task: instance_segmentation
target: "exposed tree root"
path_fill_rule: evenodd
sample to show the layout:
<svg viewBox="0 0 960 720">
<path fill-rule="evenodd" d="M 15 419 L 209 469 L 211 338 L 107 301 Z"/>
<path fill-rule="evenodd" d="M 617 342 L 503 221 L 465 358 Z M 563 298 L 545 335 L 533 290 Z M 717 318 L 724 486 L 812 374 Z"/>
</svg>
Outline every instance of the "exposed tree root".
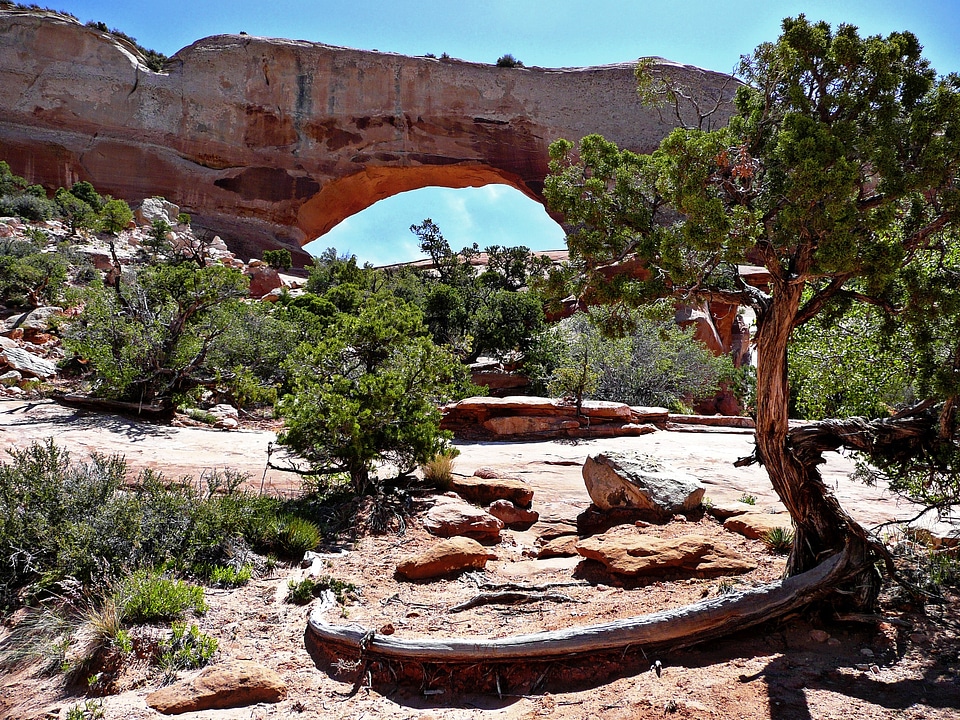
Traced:
<svg viewBox="0 0 960 720">
<path fill-rule="evenodd" d="M 847 578 L 861 572 L 845 550 L 807 572 L 755 589 L 708 599 L 684 607 L 602 624 L 493 639 L 480 638 L 408 639 L 380 635 L 359 625 L 331 625 L 324 618 L 328 610 L 335 606 L 335 601 L 326 594 L 308 620 L 308 631 L 319 643 L 364 656 L 429 663 L 477 663 L 511 661 L 541 661 L 552 658 L 567 658 L 634 646 L 646 649 L 680 648 L 725 636 L 763 622 L 781 617 L 827 595 Z"/>
</svg>

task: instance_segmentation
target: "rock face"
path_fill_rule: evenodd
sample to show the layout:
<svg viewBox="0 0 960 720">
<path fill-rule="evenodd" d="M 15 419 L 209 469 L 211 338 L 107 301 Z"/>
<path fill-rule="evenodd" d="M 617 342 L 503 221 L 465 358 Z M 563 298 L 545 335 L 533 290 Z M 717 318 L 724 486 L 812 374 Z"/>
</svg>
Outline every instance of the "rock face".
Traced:
<svg viewBox="0 0 960 720">
<path fill-rule="evenodd" d="M 496 559 L 496 555 L 491 553 L 475 540 L 465 537 L 452 537 L 441 541 L 421 552 L 404 558 L 397 566 L 397 575 L 412 580 L 420 580 L 434 578 L 469 569 L 484 569 L 487 561 Z"/>
<path fill-rule="evenodd" d="M 603 534 L 582 540 L 576 544 L 576 551 L 584 557 L 602 562 L 611 572 L 627 576 L 656 575 L 679 573 L 707 577 L 748 572 L 756 568 L 754 561 L 709 538 L 693 535 L 664 539 L 643 535 L 634 527 L 620 527 Z"/>
<path fill-rule="evenodd" d="M 237 660 L 208 667 L 194 678 L 157 690 L 146 697 L 146 704 L 164 714 L 178 714 L 203 710 L 241 707 L 258 703 L 276 703 L 286 696 L 287 687 L 277 673 L 254 662 Z"/>
<path fill-rule="evenodd" d="M 13 171 L 29 180 L 68 186 L 78 180 L 90 180 L 100 191 L 131 201 L 160 194 L 190 214 L 195 225 L 234 239 L 232 250 L 258 257 L 263 247 L 286 246 L 305 258 L 299 246 L 319 236 L 344 219 L 386 197 L 425 186 L 466 187 L 502 182 L 539 201 L 547 168 L 547 146 L 560 136 L 575 141 L 594 131 L 632 151 L 650 151 L 672 128 L 666 117 L 640 103 L 635 91 L 634 63 L 575 69 L 504 68 L 461 61 L 352 50 L 308 42 L 226 34 L 205 38 L 177 52 L 161 74 L 148 70 L 132 45 L 66 17 L 40 11 L 2 10 L 0 14 L 0 144 Z M 735 88 L 727 76 L 662 61 L 658 65 L 689 86 L 732 95 Z"/>
<path fill-rule="evenodd" d="M 587 490 L 594 504 L 602 510 L 633 508 L 649 513 L 652 517 L 659 519 L 695 510 L 699 505 L 706 489 L 695 477 L 665 467 L 655 459 L 649 456 L 620 453 L 599 453 L 586 459 L 582 472 Z"/>
</svg>

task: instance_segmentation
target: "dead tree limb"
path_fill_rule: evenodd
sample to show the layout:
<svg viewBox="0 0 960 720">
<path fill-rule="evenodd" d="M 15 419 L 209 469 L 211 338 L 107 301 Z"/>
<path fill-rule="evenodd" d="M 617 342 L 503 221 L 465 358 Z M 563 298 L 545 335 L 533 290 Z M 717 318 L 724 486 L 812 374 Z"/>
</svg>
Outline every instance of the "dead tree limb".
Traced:
<svg viewBox="0 0 960 720">
<path fill-rule="evenodd" d="M 370 635 L 370 630 L 358 625 L 332 625 L 325 620 L 326 612 L 335 605 L 335 599 L 325 596 L 308 620 L 308 630 L 320 643 L 386 658 L 436 663 L 448 663 L 508 661 L 532 661 L 575 656 L 635 646 L 645 648 L 680 648 L 723 637 L 760 623 L 781 617 L 828 595 L 846 579 L 862 570 L 845 549 L 811 570 L 759 588 L 708 599 L 680 608 L 601 624 L 494 639 L 480 638 L 422 638 L 404 639 L 394 636 Z"/>
</svg>

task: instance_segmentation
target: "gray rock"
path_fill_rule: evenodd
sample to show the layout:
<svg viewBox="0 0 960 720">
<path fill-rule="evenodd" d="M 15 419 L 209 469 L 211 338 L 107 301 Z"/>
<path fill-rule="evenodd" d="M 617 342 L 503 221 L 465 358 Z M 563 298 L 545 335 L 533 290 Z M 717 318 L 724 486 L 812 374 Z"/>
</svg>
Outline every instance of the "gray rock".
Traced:
<svg viewBox="0 0 960 720">
<path fill-rule="evenodd" d="M 665 466 L 655 459 L 647 455 L 622 453 L 599 453 L 586 459 L 582 472 L 587 490 L 594 504 L 602 510 L 621 508 L 637 508 L 659 518 L 669 517 L 675 514 L 692 511 L 698 507 L 706 489 L 697 478 Z"/>
<path fill-rule="evenodd" d="M 178 225 L 178 216 L 180 212 L 180 207 L 161 198 L 154 197 L 144 199 L 140 206 L 134 211 L 135 219 L 138 225 L 151 225 L 154 220 L 160 219 L 165 221 L 172 226 Z"/>
<path fill-rule="evenodd" d="M 46 306 L 33 309 L 23 314 L 13 316 L 4 321 L 4 332 L 9 332 L 17 328 L 37 330 L 44 331 L 48 329 L 48 319 L 53 316 L 63 312 L 62 308 L 54 306 Z"/>
<path fill-rule="evenodd" d="M 0 359 L 4 364 L 28 377 L 46 378 L 54 376 L 57 370 L 55 363 L 32 354 L 20 347 L 6 347 L 0 350 Z"/>
<path fill-rule="evenodd" d="M 0 375 L 0 385 L 7 387 L 12 387 L 17 385 L 22 378 L 22 374 L 14 369 Z"/>
</svg>

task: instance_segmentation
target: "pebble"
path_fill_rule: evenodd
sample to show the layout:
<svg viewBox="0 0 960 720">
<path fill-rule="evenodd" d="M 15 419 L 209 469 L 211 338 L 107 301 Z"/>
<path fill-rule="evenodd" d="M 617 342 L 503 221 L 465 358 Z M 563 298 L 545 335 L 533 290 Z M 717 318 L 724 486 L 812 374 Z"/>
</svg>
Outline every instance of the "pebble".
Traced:
<svg viewBox="0 0 960 720">
<path fill-rule="evenodd" d="M 866 657 L 874 657 L 875 655 L 874 651 L 872 649 L 868 648 L 863 648 L 860 650 L 860 654 Z"/>
</svg>

